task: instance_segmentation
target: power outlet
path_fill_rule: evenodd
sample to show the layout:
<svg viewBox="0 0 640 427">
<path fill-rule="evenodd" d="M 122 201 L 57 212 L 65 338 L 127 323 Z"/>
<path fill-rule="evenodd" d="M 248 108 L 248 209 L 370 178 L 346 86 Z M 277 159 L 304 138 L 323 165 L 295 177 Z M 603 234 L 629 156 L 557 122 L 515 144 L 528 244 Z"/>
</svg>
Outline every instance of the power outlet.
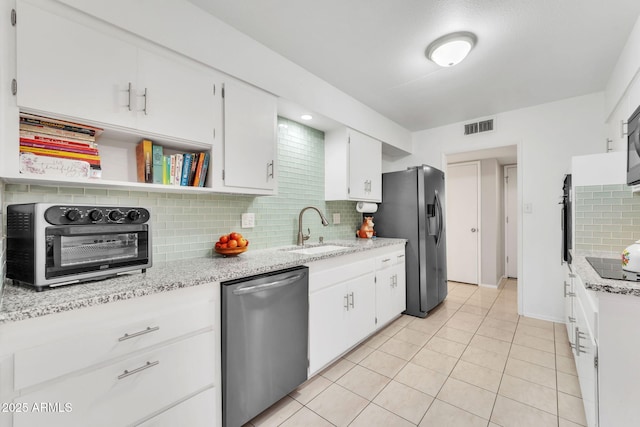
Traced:
<svg viewBox="0 0 640 427">
<path fill-rule="evenodd" d="M 251 228 L 255 227 L 255 214 L 253 213 L 243 213 L 241 216 L 241 228 Z"/>
<path fill-rule="evenodd" d="M 340 213 L 333 213 L 333 224 L 335 225 L 340 224 L 341 220 L 340 215 Z"/>
</svg>

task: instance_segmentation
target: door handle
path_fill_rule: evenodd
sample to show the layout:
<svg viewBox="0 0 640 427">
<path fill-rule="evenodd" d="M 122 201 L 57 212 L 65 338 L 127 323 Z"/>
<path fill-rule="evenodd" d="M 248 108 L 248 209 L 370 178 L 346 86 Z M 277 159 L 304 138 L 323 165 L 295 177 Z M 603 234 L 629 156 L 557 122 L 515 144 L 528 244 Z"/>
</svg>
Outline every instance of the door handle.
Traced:
<svg viewBox="0 0 640 427">
<path fill-rule="evenodd" d="M 250 286 L 233 290 L 233 295 L 242 295 L 247 294 L 254 293 L 268 289 L 291 285 L 303 277 L 305 273 L 299 273 L 294 275 L 286 277 L 281 280 L 277 280 L 272 282 L 258 285 Z"/>
<path fill-rule="evenodd" d="M 471 232 L 475 233 L 477 230 L 476 228 L 471 228 Z"/>
</svg>

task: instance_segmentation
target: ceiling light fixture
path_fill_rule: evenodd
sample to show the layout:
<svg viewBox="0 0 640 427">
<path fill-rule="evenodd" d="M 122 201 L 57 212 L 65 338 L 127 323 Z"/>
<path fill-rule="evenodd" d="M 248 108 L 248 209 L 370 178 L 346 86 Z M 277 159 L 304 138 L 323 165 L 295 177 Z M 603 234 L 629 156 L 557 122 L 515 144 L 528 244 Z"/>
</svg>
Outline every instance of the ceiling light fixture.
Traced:
<svg viewBox="0 0 640 427">
<path fill-rule="evenodd" d="M 303 115 L 301 117 L 302 120 L 311 120 L 313 117 L 311 115 L 307 114 Z"/>
<path fill-rule="evenodd" d="M 426 57 L 438 65 L 444 67 L 450 67 L 455 65 L 462 61 L 468 54 L 477 42 L 477 38 L 473 33 L 467 32 L 455 32 L 441 37 L 432 42 L 427 48 L 425 52 Z"/>
</svg>

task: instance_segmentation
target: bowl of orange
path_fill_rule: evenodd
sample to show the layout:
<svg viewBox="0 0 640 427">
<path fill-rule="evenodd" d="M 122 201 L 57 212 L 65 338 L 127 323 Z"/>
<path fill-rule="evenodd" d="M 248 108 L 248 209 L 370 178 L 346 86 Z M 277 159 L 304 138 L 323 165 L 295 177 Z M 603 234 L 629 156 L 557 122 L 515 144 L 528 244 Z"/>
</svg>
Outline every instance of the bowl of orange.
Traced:
<svg viewBox="0 0 640 427">
<path fill-rule="evenodd" d="M 249 241 L 244 238 L 240 233 L 235 232 L 231 232 L 231 233 L 220 236 L 219 240 L 215 243 L 214 248 L 215 252 L 224 256 L 236 256 L 244 252 L 248 249 Z"/>
</svg>

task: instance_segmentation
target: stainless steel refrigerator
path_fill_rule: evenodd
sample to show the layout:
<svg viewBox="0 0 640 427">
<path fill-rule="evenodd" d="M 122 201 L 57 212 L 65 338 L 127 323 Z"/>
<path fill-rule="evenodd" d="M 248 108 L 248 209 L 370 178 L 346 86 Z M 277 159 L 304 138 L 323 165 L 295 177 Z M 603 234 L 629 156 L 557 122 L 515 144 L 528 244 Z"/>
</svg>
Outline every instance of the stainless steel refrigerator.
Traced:
<svg viewBox="0 0 640 427">
<path fill-rule="evenodd" d="M 407 299 L 406 314 L 422 317 L 444 300 L 447 294 L 446 240 L 444 207 L 445 203 L 445 184 L 443 172 L 430 166 L 422 165 L 395 172 L 383 173 L 382 178 L 382 202 L 374 216 L 376 236 L 403 238 L 408 240 L 406 247 L 406 277 Z"/>
</svg>

